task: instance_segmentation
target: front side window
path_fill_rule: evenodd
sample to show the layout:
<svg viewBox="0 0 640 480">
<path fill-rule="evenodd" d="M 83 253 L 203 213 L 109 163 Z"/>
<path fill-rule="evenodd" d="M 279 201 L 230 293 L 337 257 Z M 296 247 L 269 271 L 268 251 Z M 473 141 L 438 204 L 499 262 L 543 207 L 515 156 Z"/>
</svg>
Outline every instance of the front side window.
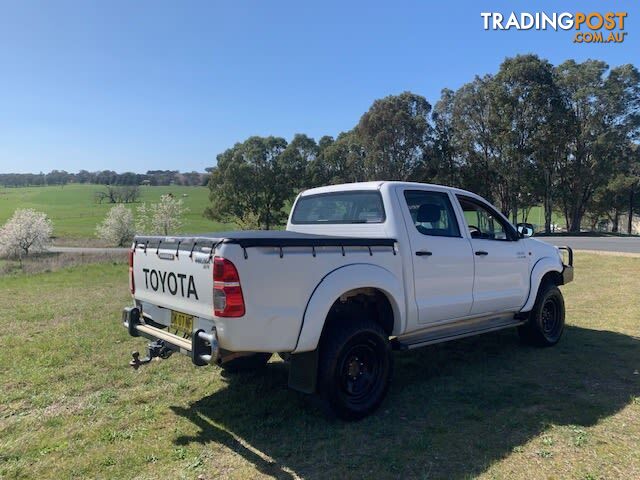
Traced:
<svg viewBox="0 0 640 480">
<path fill-rule="evenodd" d="M 415 227 L 421 234 L 433 236 L 454 237 L 460 237 L 460 233 L 458 225 L 451 203 L 447 194 L 439 192 L 412 190 L 407 190 L 404 193 L 408 208 Z"/>
<path fill-rule="evenodd" d="M 458 197 L 464 214 L 465 221 L 469 230 L 471 237 L 475 239 L 500 240 L 510 240 L 509 230 L 505 221 L 489 209 L 481 204 L 464 198 L 465 197 Z"/>
<path fill-rule="evenodd" d="M 340 192 L 303 196 L 298 199 L 291 220 L 293 224 L 347 224 L 370 223 L 381 223 L 385 221 L 385 214 L 381 194 L 377 191 L 355 191 L 353 192 Z"/>
</svg>

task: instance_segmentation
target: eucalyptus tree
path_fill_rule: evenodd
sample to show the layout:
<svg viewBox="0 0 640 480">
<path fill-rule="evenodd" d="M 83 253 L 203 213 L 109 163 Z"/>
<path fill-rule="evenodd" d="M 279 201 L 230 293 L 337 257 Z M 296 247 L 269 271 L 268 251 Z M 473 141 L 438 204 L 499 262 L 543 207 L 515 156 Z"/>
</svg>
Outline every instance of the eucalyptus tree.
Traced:
<svg viewBox="0 0 640 480">
<path fill-rule="evenodd" d="M 568 153 L 562 160 L 558 169 L 560 180 L 560 198 L 569 231 L 579 231 L 583 217 L 592 202 L 596 191 L 606 185 L 616 171 L 617 160 L 630 140 L 637 136 L 639 77 L 637 69 L 629 64 L 615 68 L 607 74 L 609 67 L 603 61 L 590 60 L 580 63 L 570 60 L 556 67 L 555 77 L 570 117 L 568 132 Z"/>
<path fill-rule="evenodd" d="M 545 229 L 549 232 L 553 207 L 552 193 L 555 171 L 559 157 L 563 154 L 566 141 L 563 134 L 566 121 L 566 113 L 561 100 L 560 93 L 554 82 L 552 64 L 535 55 L 529 54 L 506 59 L 495 77 L 494 97 L 498 142 L 502 147 L 500 173 L 506 198 L 506 210 L 511 212 L 514 223 L 518 222 L 519 209 L 528 208 L 542 200 L 545 207 Z"/>
<path fill-rule="evenodd" d="M 404 92 L 399 95 L 391 95 L 375 101 L 368 111 L 364 113 L 355 129 L 356 136 L 364 151 L 364 163 L 366 180 L 410 180 L 422 166 L 432 146 L 433 136 L 433 129 L 429 121 L 431 105 L 424 97 L 410 92 Z"/>
<path fill-rule="evenodd" d="M 307 163 L 305 176 L 307 185 L 309 187 L 313 187 L 330 184 L 332 183 L 333 173 L 331 167 L 328 162 L 326 156 L 326 151 L 335 141 L 333 137 L 327 135 L 320 138 L 317 145 L 317 151 L 315 157 Z"/>
<path fill-rule="evenodd" d="M 325 142 L 325 146 L 321 149 L 321 153 L 319 157 L 321 161 L 323 176 L 325 180 L 324 184 L 333 184 L 362 181 L 374 178 L 368 178 L 366 169 L 365 160 L 366 155 L 364 147 L 361 140 L 354 129 L 350 131 L 340 133 L 335 141 L 331 142 Z"/>
<path fill-rule="evenodd" d="M 455 93 L 453 100 L 452 113 L 453 136 L 455 140 L 456 148 L 462 160 L 460 173 L 462 185 L 496 203 L 500 203 L 500 207 L 504 211 L 504 198 L 497 187 L 499 173 L 496 166 L 499 162 L 501 151 L 497 130 L 495 106 L 492 100 L 494 93 L 494 81 L 493 76 L 475 77 L 475 79 L 459 88 Z"/>
<path fill-rule="evenodd" d="M 292 198 L 295 187 L 291 170 L 291 163 L 283 154 L 287 146 L 286 139 L 278 137 L 263 137 L 253 136 L 225 151 L 217 156 L 217 165 L 211 172 L 209 183 L 211 205 L 205 212 L 210 219 L 236 223 L 245 228 L 263 228 L 268 229 L 284 221 L 285 215 L 283 208 L 286 201 Z"/>
<path fill-rule="evenodd" d="M 434 130 L 433 155 L 430 162 L 425 162 L 424 173 L 420 179 L 424 179 L 438 183 L 443 183 L 452 186 L 460 185 L 461 180 L 461 169 L 463 165 L 463 160 L 460 156 L 460 150 L 454 122 L 454 110 L 455 92 L 449 89 L 442 89 L 441 97 L 434 107 L 432 114 L 432 119 Z"/>
<path fill-rule="evenodd" d="M 640 188 L 640 154 L 637 144 L 630 142 L 620 147 L 620 156 L 616 159 L 611 178 L 596 190 L 588 208 L 587 215 L 592 221 L 592 227 L 603 217 L 609 220 L 613 232 L 620 232 L 623 227 L 631 234 L 634 213 L 640 200 L 639 192 Z M 627 217 L 627 225 L 621 225 L 620 220 L 625 213 Z"/>
<path fill-rule="evenodd" d="M 287 177 L 280 179 L 295 191 L 309 186 L 311 182 L 307 177 L 310 165 L 315 162 L 320 152 L 319 146 L 314 139 L 304 134 L 296 134 L 281 154 L 282 175 Z"/>
</svg>

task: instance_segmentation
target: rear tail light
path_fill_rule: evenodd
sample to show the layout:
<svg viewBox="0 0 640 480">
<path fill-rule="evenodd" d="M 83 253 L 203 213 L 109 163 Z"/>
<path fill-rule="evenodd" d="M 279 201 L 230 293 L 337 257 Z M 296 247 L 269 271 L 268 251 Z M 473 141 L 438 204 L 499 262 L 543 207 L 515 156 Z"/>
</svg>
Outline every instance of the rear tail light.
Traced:
<svg viewBox="0 0 640 480">
<path fill-rule="evenodd" d="M 129 274 L 129 281 L 130 291 L 132 295 L 135 294 L 135 289 L 134 274 L 133 267 L 134 253 L 134 249 L 131 249 L 128 254 Z"/>
<path fill-rule="evenodd" d="M 214 257 L 213 271 L 214 289 L 213 293 L 214 315 L 221 317 L 242 317 L 245 313 L 245 308 L 239 276 L 235 265 L 230 261 L 221 257 Z"/>
</svg>

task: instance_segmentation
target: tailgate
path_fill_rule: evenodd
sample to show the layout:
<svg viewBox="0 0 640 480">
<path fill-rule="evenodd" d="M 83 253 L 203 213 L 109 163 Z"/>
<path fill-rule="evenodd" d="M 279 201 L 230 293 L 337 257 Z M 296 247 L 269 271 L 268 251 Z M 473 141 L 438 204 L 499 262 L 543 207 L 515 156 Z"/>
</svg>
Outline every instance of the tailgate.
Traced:
<svg viewBox="0 0 640 480">
<path fill-rule="evenodd" d="M 213 315 L 213 275 L 209 248 L 195 249 L 186 251 L 176 247 L 167 242 L 167 247 L 163 248 L 162 243 L 158 246 L 153 248 L 140 244 L 135 247 L 133 257 L 133 267 L 135 290 L 135 299 L 172 310 L 210 319 Z"/>
</svg>

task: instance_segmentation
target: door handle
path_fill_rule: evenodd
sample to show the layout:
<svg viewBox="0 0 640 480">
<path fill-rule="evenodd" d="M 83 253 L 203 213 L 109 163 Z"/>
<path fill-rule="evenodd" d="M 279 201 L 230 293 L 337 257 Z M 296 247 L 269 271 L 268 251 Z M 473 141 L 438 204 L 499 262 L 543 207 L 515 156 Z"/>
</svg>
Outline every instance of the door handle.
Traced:
<svg viewBox="0 0 640 480">
<path fill-rule="evenodd" d="M 488 254 L 488 252 L 484 251 L 476 251 L 475 254 L 477 256 L 487 256 Z"/>
<path fill-rule="evenodd" d="M 418 256 L 432 256 L 432 252 L 430 251 L 418 251 L 414 253 Z"/>
</svg>

